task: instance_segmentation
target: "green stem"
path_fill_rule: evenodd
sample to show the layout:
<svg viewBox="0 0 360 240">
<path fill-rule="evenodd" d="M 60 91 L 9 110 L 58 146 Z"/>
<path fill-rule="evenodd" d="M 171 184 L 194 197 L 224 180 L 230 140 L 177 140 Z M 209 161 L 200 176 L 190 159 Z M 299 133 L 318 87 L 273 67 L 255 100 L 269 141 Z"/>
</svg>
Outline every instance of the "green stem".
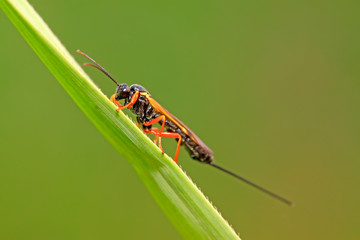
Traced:
<svg viewBox="0 0 360 240">
<path fill-rule="evenodd" d="M 74 101 L 97 128 L 106 138 L 132 165 L 156 201 L 184 238 L 189 239 L 239 239 L 236 233 L 209 202 L 200 191 L 174 162 L 166 155 L 162 155 L 159 149 L 121 112 L 117 113 L 116 108 L 107 98 L 92 82 L 41 18 L 27 1 L 5 0 L 0 0 L 0 6 L 25 39 Z"/>
</svg>

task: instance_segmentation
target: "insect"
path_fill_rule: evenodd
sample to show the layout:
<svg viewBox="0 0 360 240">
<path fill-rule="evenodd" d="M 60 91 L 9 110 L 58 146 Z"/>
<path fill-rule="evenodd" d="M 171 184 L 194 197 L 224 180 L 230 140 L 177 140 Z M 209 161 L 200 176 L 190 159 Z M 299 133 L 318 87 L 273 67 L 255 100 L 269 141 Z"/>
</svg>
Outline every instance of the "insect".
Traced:
<svg viewBox="0 0 360 240">
<path fill-rule="evenodd" d="M 177 163 L 180 146 L 184 145 L 192 158 L 194 159 L 212 166 L 241 180 L 250 185 L 279 200 L 287 204 L 293 206 L 292 202 L 234 173 L 214 163 L 213 153 L 210 148 L 205 145 L 188 127 L 153 99 L 148 91 L 140 85 L 136 84 L 129 86 L 126 84 L 119 84 L 105 69 L 89 56 L 77 49 L 77 53 L 81 54 L 91 61 L 93 63 L 85 63 L 82 65 L 93 67 L 101 71 L 113 81 L 117 86 L 115 94 L 113 94 L 109 100 L 118 106 L 117 111 L 119 111 L 126 108 L 131 110 L 136 115 L 137 127 L 142 126 L 144 133 L 155 135 L 154 144 L 158 143 L 160 149 L 164 155 L 164 151 L 161 144 L 161 137 L 173 138 L 177 140 L 177 147 L 174 159 Z M 152 126 L 158 123 L 160 124 L 160 128 L 153 128 Z M 119 104 L 122 99 L 124 104 Z"/>
</svg>

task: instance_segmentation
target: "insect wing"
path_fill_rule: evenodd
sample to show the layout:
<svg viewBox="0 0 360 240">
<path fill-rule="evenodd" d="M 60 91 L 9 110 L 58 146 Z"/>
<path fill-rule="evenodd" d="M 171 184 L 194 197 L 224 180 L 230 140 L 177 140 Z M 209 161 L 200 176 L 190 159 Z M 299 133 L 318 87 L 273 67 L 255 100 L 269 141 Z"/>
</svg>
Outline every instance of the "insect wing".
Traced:
<svg viewBox="0 0 360 240">
<path fill-rule="evenodd" d="M 172 122 L 181 129 L 181 131 L 191 138 L 191 139 L 204 148 L 206 148 L 209 153 L 213 153 L 212 152 L 200 139 L 200 138 L 195 135 L 188 127 L 172 114 L 169 112 L 156 101 L 148 95 L 146 96 L 149 102 L 153 107 L 154 109 L 165 116 L 167 120 L 171 121 Z"/>
</svg>

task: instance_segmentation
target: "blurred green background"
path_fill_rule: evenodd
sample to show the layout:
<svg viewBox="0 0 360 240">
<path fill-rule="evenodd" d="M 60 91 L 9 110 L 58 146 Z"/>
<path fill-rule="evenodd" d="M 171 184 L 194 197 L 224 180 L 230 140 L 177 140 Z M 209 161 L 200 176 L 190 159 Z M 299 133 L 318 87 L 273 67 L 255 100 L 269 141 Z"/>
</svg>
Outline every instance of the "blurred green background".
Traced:
<svg viewBox="0 0 360 240">
<path fill-rule="evenodd" d="M 295 201 L 296 207 L 290 208 L 225 174 L 192 160 L 184 149 L 180 153 L 179 164 L 221 212 L 243 239 L 359 239 L 360 198 L 359 187 L 360 132 L 359 93 L 360 18 L 358 1 L 251 1 L 130 1 L 30 1 L 35 8 L 73 55 L 80 48 L 99 62 L 120 82 L 141 84 L 149 90 L 153 97 L 184 122 L 213 149 L 217 163 Z M 119 155 L 76 106 L 2 12 L 0 16 L 1 37 L 0 76 L 0 239 L 182 239 L 152 198 L 128 162 Z M 115 85 L 98 71 L 88 68 L 88 72 L 100 88 L 109 96 L 114 92 Z M 164 140 L 166 152 L 173 157 L 176 145 L 173 140 Z M 80 56 L 74 56 L 81 63 L 86 60 Z"/>
</svg>

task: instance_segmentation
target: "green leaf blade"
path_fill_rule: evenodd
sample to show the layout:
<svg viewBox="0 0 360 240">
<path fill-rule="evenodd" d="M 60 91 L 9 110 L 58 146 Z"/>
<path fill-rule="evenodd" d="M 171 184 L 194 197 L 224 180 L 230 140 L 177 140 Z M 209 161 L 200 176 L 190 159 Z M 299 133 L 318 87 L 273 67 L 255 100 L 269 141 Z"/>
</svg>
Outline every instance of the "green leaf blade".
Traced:
<svg viewBox="0 0 360 240">
<path fill-rule="evenodd" d="M 116 108 L 94 84 L 32 7 L 26 1 L 0 0 L 0 6 L 22 35 L 62 86 L 89 119 L 106 138 L 132 165 L 156 201 L 183 237 L 187 239 L 239 239 L 236 233 L 209 202 L 201 192 L 174 162 L 166 155 L 162 155 L 160 150 L 121 112 L 117 113 Z"/>
</svg>

